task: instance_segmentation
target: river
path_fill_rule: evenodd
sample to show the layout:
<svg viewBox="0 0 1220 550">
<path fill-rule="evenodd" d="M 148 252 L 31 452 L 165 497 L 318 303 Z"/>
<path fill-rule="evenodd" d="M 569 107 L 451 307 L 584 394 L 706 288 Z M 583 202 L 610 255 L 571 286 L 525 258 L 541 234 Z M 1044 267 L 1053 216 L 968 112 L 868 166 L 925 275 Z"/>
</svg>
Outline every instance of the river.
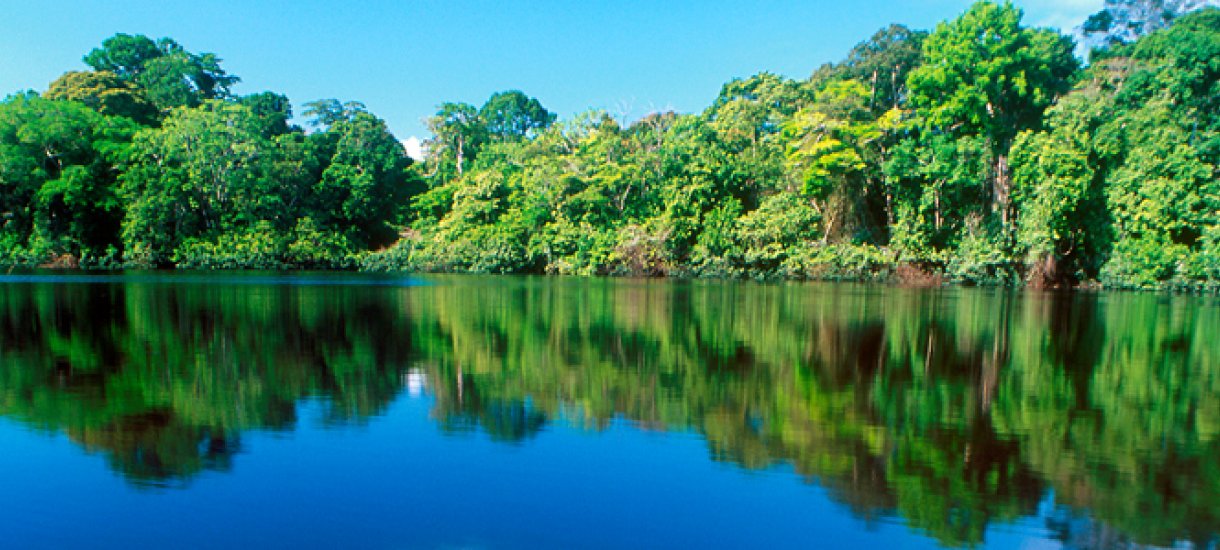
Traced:
<svg viewBox="0 0 1220 550">
<path fill-rule="evenodd" d="M 331 274 L 136 273 L 114 275 L 34 273 L 0 276 L 0 528 L 6 548 L 290 547 L 429 548 L 911 547 L 1088 548 L 1133 545 L 1216 545 L 1220 532 L 1220 305 L 1216 298 L 1132 293 L 1058 293 L 968 288 L 911 289 L 853 284 L 758 284 L 615 279 Z"/>
</svg>

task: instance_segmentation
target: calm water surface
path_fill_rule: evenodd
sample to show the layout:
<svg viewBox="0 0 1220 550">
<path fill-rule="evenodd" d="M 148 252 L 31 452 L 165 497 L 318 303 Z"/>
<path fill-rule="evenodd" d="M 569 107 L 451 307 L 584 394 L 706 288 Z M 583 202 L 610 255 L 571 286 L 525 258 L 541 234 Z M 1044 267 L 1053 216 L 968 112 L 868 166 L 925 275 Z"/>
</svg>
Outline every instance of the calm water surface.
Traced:
<svg viewBox="0 0 1220 550">
<path fill-rule="evenodd" d="M 333 275 L 33 275 L 0 276 L 0 541 L 4 548 L 291 547 L 449 548 L 720 547 L 898 547 L 1102 548 L 1122 545 L 1215 546 L 1220 534 L 1220 306 L 1216 299 L 1139 294 L 1053 294 L 971 289 L 914 290 L 852 285 L 762 285 L 650 281 Z"/>
</svg>

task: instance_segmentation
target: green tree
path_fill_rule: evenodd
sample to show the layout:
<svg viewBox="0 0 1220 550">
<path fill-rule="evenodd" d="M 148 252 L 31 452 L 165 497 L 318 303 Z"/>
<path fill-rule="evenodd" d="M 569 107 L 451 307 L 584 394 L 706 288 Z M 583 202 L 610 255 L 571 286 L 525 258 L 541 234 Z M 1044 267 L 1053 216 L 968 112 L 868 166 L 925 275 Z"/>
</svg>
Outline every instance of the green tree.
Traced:
<svg viewBox="0 0 1220 550">
<path fill-rule="evenodd" d="M 733 149 L 741 150 L 757 145 L 768 136 L 779 134 L 784 119 L 793 115 L 808 98 L 808 92 L 802 88 L 798 82 L 770 73 L 764 72 L 746 79 L 735 79 L 724 85 L 717 97 L 705 113 L 706 117 L 722 136 L 723 140 Z"/>
<path fill-rule="evenodd" d="M 912 106 L 928 128 L 956 135 L 977 135 L 986 138 L 993 164 L 991 171 L 991 203 L 1006 228 L 1011 221 L 1011 183 L 1008 156 L 1012 141 L 1020 131 L 1039 127 L 1044 110 L 1066 91 L 1078 64 L 1072 53 L 1072 41 L 1051 30 L 1026 28 L 1021 25 L 1022 11 L 1007 1 L 1001 4 L 980 0 L 959 18 L 938 25 L 923 43 L 924 61 L 907 76 Z"/>
<path fill-rule="evenodd" d="M 333 149 L 314 191 L 315 208 L 318 212 L 316 220 L 337 230 L 348 232 L 352 240 L 361 245 L 375 248 L 390 244 L 398 237 L 393 225 L 401 223 L 404 210 L 412 196 L 420 191 L 418 179 L 410 169 L 412 162 L 401 142 L 390 133 L 384 121 L 360 107 L 352 108 L 350 103 L 340 117 L 331 123 L 323 137 L 333 143 Z"/>
<path fill-rule="evenodd" d="M 109 156 L 123 152 L 137 125 L 127 119 L 104 117 L 81 103 L 70 101 L 46 100 L 31 93 L 12 97 L 0 104 L 0 211 L 5 215 L 0 234 L 8 261 L 19 260 L 13 256 L 25 249 L 31 261 L 40 262 L 57 255 L 98 258 L 107 255 L 106 249 L 117 244 L 117 224 L 123 213 L 116 192 L 114 172 Z"/>
<path fill-rule="evenodd" d="M 130 35 L 119 33 L 104 40 L 101 47 L 92 49 L 83 59 L 86 64 L 98 71 L 106 71 L 117 75 L 124 80 L 132 80 L 143 71 L 146 63 L 164 54 L 161 47 L 149 37 L 142 35 Z"/>
<path fill-rule="evenodd" d="M 163 38 L 155 42 L 143 34 L 133 36 L 120 33 L 105 40 L 100 48 L 96 48 L 84 57 L 85 62 L 97 71 L 108 71 L 138 86 L 152 103 L 164 113 L 177 106 L 196 106 L 207 100 L 225 98 L 229 96 L 231 86 L 240 81 L 238 77 L 226 73 L 220 66 L 220 59 L 212 53 L 192 54 L 172 39 Z"/>
<path fill-rule="evenodd" d="M 486 129 L 479 116 L 478 111 L 474 106 L 466 103 L 443 103 L 433 117 L 428 119 L 428 126 L 433 136 L 427 143 L 428 156 L 443 181 L 455 175 L 459 177 L 463 174 L 466 163 L 476 158 L 479 148 L 487 139 Z"/>
<path fill-rule="evenodd" d="M 199 108 L 178 108 L 155 129 L 147 129 L 137 134 L 122 179 L 124 196 L 129 205 L 123 231 L 127 260 L 146 265 L 168 265 L 175 260 L 176 249 L 191 239 L 212 240 L 227 232 L 252 228 L 258 221 L 274 219 L 280 205 L 279 198 L 273 191 L 275 176 L 270 170 L 275 146 L 262 135 L 262 122 L 247 106 L 214 100 L 205 103 Z"/>
<path fill-rule="evenodd" d="M 881 130 L 868 109 L 870 91 L 861 83 L 851 79 L 831 83 L 819 92 L 813 104 L 795 115 L 786 125 L 785 134 L 791 143 L 787 157 L 789 168 L 800 175 L 803 193 L 822 217 L 823 243 L 827 242 L 833 233 L 851 236 L 844 228 L 859 228 L 864 226 L 865 208 L 863 203 L 870 191 L 878 193 L 878 181 L 870 181 L 866 149 L 883 136 Z"/>
<path fill-rule="evenodd" d="M 904 107 L 909 94 L 907 83 L 908 74 L 922 63 L 922 45 L 928 32 L 913 30 L 901 25 L 894 24 L 878 31 L 869 39 L 856 45 L 843 62 L 828 68 L 826 72 L 830 78 L 847 78 L 866 84 L 869 90 L 868 106 L 877 117 L 892 109 Z M 821 74 L 815 74 L 814 79 L 818 79 Z"/>
<path fill-rule="evenodd" d="M 157 118 L 157 109 L 144 95 L 138 87 L 108 71 L 70 71 L 53 81 L 43 95 L 46 99 L 77 101 L 107 116 L 124 116 L 142 124 L 152 124 Z"/>
<path fill-rule="evenodd" d="M 292 117 L 292 108 L 288 98 L 284 95 L 268 91 L 244 96 L 239 99 L 239 103 L 249 108 L 262 122 L 262 129 L 260 133 L 265 137 L 270 138 L 287 133 L 295 128 L 288 125 Z"/>
<path fill-rule="evenodd" d="M 1049 130 L 1042 132 L 1024 132 L 1016 138 L 1012 151 L 1014 171 L 1014 200 L 1020 213 L 1018 223 L 1018 242 L 1030 267 L 1029 281 L 1036 285 L 1051 285 L 1085 280 L 1096 275 L 1102 256 L 1108 251 L 1109 225 L 1099 163 L 1091 142 L 1099 126 L 1112 111 L 1108 102 L 1097 90 L 1083 89 L 1068 96 L 1047 114 Z"/>
<path fill-rule="evenodd" d="M 1208 9 L 1184 17 L 1171 27 L 1146 36 L 1135 43 L 1113 50 L 1101 65 L 1108 70 L 1099 77 L 1110 78 L 1116 113 L 1099 129 L 1095 147 L 1107 164 L 1106 183 L 1107 207 L 1114 223 L 1114 251 L 1101 270 L 1102 279 L 1112 285 L 1149 287 L 1166 284 L 1194 285 L 1208 279 L 1216 265 L 1208 259 L 1209 236 L 1220 222 L 1220 118 L 1216 96 L 1220 88 L 1220 67 L 1215 60 L 1220 53 L 1220 10 Z"/>
<path fill-rule="evenodd" d="M 521 139 L 535 135 L 550 126 L 556 120 L 556 115 L 546 110 L 536 98 L 529 97 L 519 90 L 511 90 L 493 94 L 478 111 L 478 116 L 485 128 L 486 133 L 493 139 L 506 140 Z"/>
<path fill-rule="evenodd" d="M 356 113 L 369 111 L 364 103 L 357 101 L 342 102 L 336 99 L 322 99 L 306 103 L 303 114 L 307 119 L 307 123 L 315 129 L 325 132 L 333 125 L 351 118 Z"/>
</svg>

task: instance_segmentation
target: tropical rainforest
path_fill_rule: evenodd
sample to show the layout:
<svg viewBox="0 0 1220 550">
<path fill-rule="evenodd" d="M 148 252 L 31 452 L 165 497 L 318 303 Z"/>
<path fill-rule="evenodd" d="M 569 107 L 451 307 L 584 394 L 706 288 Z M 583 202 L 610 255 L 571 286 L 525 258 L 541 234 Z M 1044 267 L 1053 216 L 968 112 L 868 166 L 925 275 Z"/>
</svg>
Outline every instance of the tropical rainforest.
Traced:
<svg viewBox="0 0 1220 550">
<path fill-rule="evenodd" d="M 43 91 L 14 94 L 0 103 L 0 261 L 8 266 L 319 269 L 790 279 L 843 279 L 1196 289 L 1220 287 L 1220 10 L 1204 8 L 1133 42 L 1092 51 L 1086 66 L 1075 57 L 1073 40 L 1055 31 L 1023 25 L 1020 8 L 984 0 L 929 32 L 890 25 L 802 81 L 767 73 L 730 81 L 703 113 L 658 112 L 629 122 L 595 110 L 561 121 L 536 99 L 516 89 L 494 94 L 482 105 L 444 102 L 430 119 L 426 159 L 414 162 L 384 122 L 359 102 L 328 99 L 306 103 L 298 118 L 285 95 L 269 92 L 239 96 L 216 54 L 191 52 L 172 39 L 116 34 L 83 57 L 90 70 L 66 72 Z"/>
</svg>

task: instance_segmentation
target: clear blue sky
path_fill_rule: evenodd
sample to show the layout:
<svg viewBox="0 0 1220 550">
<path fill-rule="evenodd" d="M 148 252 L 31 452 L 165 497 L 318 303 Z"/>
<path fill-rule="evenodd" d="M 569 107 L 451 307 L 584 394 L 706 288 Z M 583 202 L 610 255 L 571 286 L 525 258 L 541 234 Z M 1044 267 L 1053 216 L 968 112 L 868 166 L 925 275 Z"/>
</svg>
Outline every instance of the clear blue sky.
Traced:
<svg viewBox="0 0 1220 550">
<path fill-rule="evenodd" d="M 512 2 L 383 0 L 331 2 L 309 0 L 193 1 L 76 0 L 57 2 L 5 2 L 0 17 L 0 96 L 26 89 L 40 90 L 65 71 L 85 68 L 80 57 L 115 32 L 174 38 L 190 51 L 218 53 L 227 71 L 242 78 L 238 94 L 271 90 L 287 94 L 297 111 L 303 102 L 321 98 L 364 101 L 401 138 L 426 135 L 422 121 L 443 101 L 465 101 L 479 105 L 495 90 L 521 89 L 564 118 L 593 107 L 633 119 L 655 110 L 700 111 L 714 99 L 724 81 L 765 71 L 803 79 L 822 63 L 841 59 L 852 46 L 893 21 L 925 30 L 964 11 L 971 0 L 858 0 L 783 2 L 770 0 L 610 1 L 581 0 Z M 1026 24 L 1069 28 L 1101 8 L 1102 0 L 1016 0 L 1026 13 Z"/>
</svg>

